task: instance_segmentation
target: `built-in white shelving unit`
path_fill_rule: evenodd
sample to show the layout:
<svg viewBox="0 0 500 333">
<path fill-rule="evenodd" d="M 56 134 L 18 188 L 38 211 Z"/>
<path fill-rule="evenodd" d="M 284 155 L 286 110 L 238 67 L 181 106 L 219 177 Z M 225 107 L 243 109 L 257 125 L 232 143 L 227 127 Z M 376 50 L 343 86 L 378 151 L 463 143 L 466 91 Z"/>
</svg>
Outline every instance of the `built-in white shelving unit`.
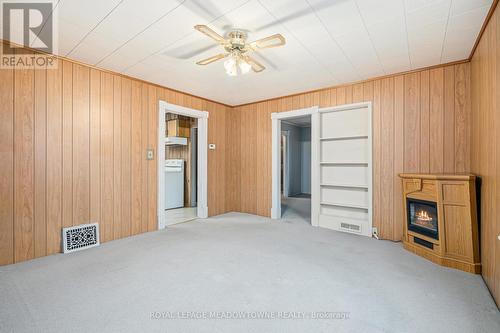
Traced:
<svg viewBox="0 0 500 333">
<path fill-rule="evenodd" d="M 352 166 L 359 165 L 365 166 L 369 163 L 365 162 L 320 162 L 321 165 L 334 165 L 345 166 L 354 165 Z"/>
<path fill-rule="evenodd" d="M 321 183 L 320 186 L 323 187 L 331 187 L 350 188 L 357 188 L 368 189 L 368 185 L 358 184 L 333 184 Z"/>
<path fill-rule="evenodd" d="M 320 128 L 317 143 L 319 147 L 319 198 L 319 226 L 368 236 L 372 235 L 372 136 L 371 103 L 362 103 L 329 108 L 319 109 L 320 119 Z"/>
<path fill-rule="evenodd" d="M 355 209 L 368 210 L 368 207 L 366 206 L 354 205 L 356 204 L 342 203 L 325 202 L 321 202 L 321 205 L 326 205 L 338 207 L 351 208 Z"/>
<path fill-rule="evenodd" d="M 364 135 L 356 135 L 358 136 L 353 136 L 335 137 L 328 137 L 320 138 L 320 141 L 336 141 L 345 140 L 364 139 L 368 139 L 368 136 Z"/>
</svg>

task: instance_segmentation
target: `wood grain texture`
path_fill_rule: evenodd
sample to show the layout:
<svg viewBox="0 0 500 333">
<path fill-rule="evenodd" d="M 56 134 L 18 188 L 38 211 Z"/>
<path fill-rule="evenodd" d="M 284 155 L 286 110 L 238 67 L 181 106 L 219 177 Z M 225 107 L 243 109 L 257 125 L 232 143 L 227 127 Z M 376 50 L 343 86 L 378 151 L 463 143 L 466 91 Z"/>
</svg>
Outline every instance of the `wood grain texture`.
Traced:
<svg viewBox="0 0 500 333">
<path fill-rule="evenodd" d="M 382 79 L 381 90 L 381 113 L 380 117 L 381 121 L 381 126 L 380 141 L 385 143 L 381 145 L 380 157 L 381 155 L 379 184 L 380 192 L 378 194 L 380 198 L 380 210 L 384 217 L 379 223 L 383 228 L 378 231 L 382 233 L 388 238 L 394 238 L 394 234 L 393 221 L 394 217 L 392 213 L 394 204 L 393 178 L 394 170 L 394 79 Z"/>
<path fill-rule="evenodd" d="M 463 173 L 470 169 L 470 142 L 471 138 L 470 123 L 470 80 L 465 79 L 470 76 L 470 64 L 465 64 L 464 66 L 456 67 L 455 70 L 455 124 L 454 128 L 455 156 L 455 163 L 454 168 L 455 172 Z"/>
<path fill-rule="evenodd" d="M 62 227 L 69 227 L 73 225 L 73 139 L 73 64 L 67 61 L 61 61 L 62 69 L 62 147 Z"/>
<path fill-rule="evenodd" d="M 0 210 L 0 265 L 10 264 L 14 262 L 14 165 L 14 107 L 13 103 L 14 99 L 14 69 L 0 69 L 0 105 L 2 105 L 2 109 L 0 113 L 0 171 Z"/>
<path fill-rule="evenodd" d="M 471 171 L 480 177 L 482 183 L 480 191 L 481 200 L 480 205 L 480 237 L 482 264 L 482 275 L 497 304 L 500 304 L 500 242 L 497 238 L 500 233 L 500 222 L 498 218 L 500 203 L 500 114 L 498 108 L 500 101 L 500 95 L 498 91 L 500 78 L 499 50 L 500 44 L 500 14 L 497 8 L 493 14 L 483 34 L 471 61 L 470 68 L 465 70 L 465 76 L 468 69 L 471 73 L 471 105 L 472 111 L 470 115 L 462 111 L 464 88 L 458 85 L 455 89 L 459 91 L 460 99 L 456 100 L 455 109 L 456 122 L 455 143 L 457 151 L 470 151 Z M 462 125 L 470 119 L 470 127 L 471 147 L 462 147 L 461 137 L 460 133 L 466 133 L 470 129 Z M 467 161 L 464 162 L 456 158 L 455 167 L 459 169 L 467 168 Z M 461 71 L 455 71 L 455 76 L 460 77 L 464 75 Z M 465 109 L 468 103 L 465 99 Z"/>
<path fill-rule="evenodd" d="M 214 185 L 218 181 L 218 176 L 217 172 L 210 174 L 207 181 L 208 183 L 208 197 L 216 197 L 216 189 Z M 217 154 L 219 150 L 210 150 L 208 153 L 208 168 L 215 170 L 217 169 L 217 160 L 215 154 Z M 207 108 L 209 115 L 208 124 L 214 126 L 216 123 L 218 115 L 213 108 L 212 103 L 208 103 Z M 208 131 L 208 143 L 216 143 L 217 132 L 215 131 Z M 215 200 L 213 206 L 209 207 L 209 211 L 214 212 L 217 210 L 217 200 Z"/>
<path fill-rule="evenodd" d="M 402 188 L 398 174 L 404 171 L 404 113 L 398 110 L 404 110 L 404 75 L 394 77 L 394 174 L 392 175 L 393 181 L 393 197 L 395 201 L 393 211 L 393 219 L 394 223 L 392 227 L 393 231 L 393 239 L 398 239 L 398 237 L 403 235 L 404 223 L 401 223 L 401 217 L 404 214 L 401 206 L 397 203 L 403 196 Z"/>
<path fill-rule="evenodd" d="M 63 123 L 62 106 L 62 62 L 59 61 L 55 69 L 47 70 L 47 170 L 47 254 L 51 254 L 60 252 L 61 246 L 62 211 L 62 127 Z"/>
<path fill-rule="evenodd" d="M 373 115 L 374 201 L 373 224 L 377 227 L 382 238 L 400 241 L 403 231 L 403 213 L 399 204 L 402 194 L 400 180 L 396 174 L 403 172 L 443 172 L 445 153 L 452 160 L 453 172 L 468 172 L 470 145 L 467 135 L 469 125 L 466 120 L 470 118 L 470 105 L 467 101 L 470 87 L 470 71 L 467 64 L 459 64 L 378 79 L 355 84 L 240 106 L 229 111 L 227 117 L 231 123 L 228 128 L 228 142 L 233 141 L 238 148 L 230 147 L 227 164 L 230 171 L 226 191 L 231 194 L 228 200 L 229 209 L 266 216 L 270 216 L 271 197 L 271 167 L 270 163 L 271 127 L 270 113 L 275 112 L 283 112 L 316 105 L 323 107 L 339 105 L 349 102 L 373 101 Z M 448 129 L 453 135 L 453 141 L 447 141 L 446 148 L 443 134 L 445 129 L 445 87 L 454 87 L 449 89 L 449 100 L 453 102 L 453 125 Z M 445 75 L 445 70 L 455 75 Z M 461 112 L 455 112 L 457 104 Z"/>
<path fill-rule="evenodd" d="M 14 258 L 15 262 L 23 261 L 34 258 L 34 152 L 33 148 L 34 144 L 34 112 L 33 108 L 34 100 L 34 68 L 28 68 L 22 69 L 16 68 L 14 74 Z"/>
<path fill-rule="evenodd" d="M 118 239 L 122 237 L 122 225 L 123 221 L 122 214 L 123 209 L 121 197 L 123 192 L 122 179 L 122 150 L 121 146 L 122 142 L 122 107 L 121 103 L 122 99 L 122 78 L 114 76 L 113 79 L 113 179 L 113 229 L 113 235 L 112 239 Z"/>
<path fill-rule="evenodd" d="M 429 137 L 430 153 L 430 159 L 429 161 L 431 173 L 442 173 L 444 170 L 444 138 L 442 129 L 444 125 L 444 72 L 443 68 L 430 70 L 430 106 L 429 115 L 430 123 L 429 127 L 430 131 Z"/>
<path fill-rule="evenodd" d="M 142 155 L 142 140 L 141 133 L 142 129 L 141 124 L 141 84 L 138 82 L 132 82 L 131 91 L 131 143 L 131 217 L 131 234 L 133 235 L 141 232 L 141 227 L 142 195 L 141 197 L 142 179 L 141 167 L 142 161 L 141 157 Z"/>
<path fill-rule="evenodd" d="M 34 170 L 34 256 L 37 257 L 45 256 L 47 253 L 47 235 L 46 212 L 46 188 L 47 142 L 46 138 L 47 132 L 47 95 L 46 91 L 47 75 L 45 67 L 35 67 L 34 107 L 34 157 L 35 161 Z"/>
<path fill-rule="evenodd" d="M 78 225 L 88 223 L 90 216 L 90 161 L 89 157 L 90 151 L 90 93 L 89 89 L 90 85 L 90 72 L 88 68 L 80 65 L 73 65 L 73 83 L 74 87 L 73 96 L 73 151 L 72 156 L 73 174 L 73 225 Z"/>
<path fill-rule="evenodd" d="M 121 147 L 122 151 L 121 156 L 121 166 L 122 170 L 121 174 L 122 178 L 122 191 L 121 196 L 122 208 L 121 237 L 127 237 L 131 235 L 131 155 L 132 140 L 131 131 L 132 120 L 131 117 L 131 80 L 124 78 L 122 81 L 121 107 L 122 105 L 121 122 L 122 126 L 121 131 Z"/>
<path fill-rule="evenodd" d="M 147 231 L 153 231 L 158 228 L 157 215 L 157 163 L 147 163 L 148 190 L 147 207 L 148 214 L 147 221 Z M 148 141 L 147 148 L 157 150 L 158 130 L 157 121 L 158 115 L 157 88 L 152 86 L 148 86 L 147 108 L 148 120 Z"/>
<path fill-rule="evenodd" d="M 0 70 L 0 102 L 2 106 L 0 144 L 0 265 L 18 262 L 50 254 L 61 252 L 61 232 L 63 227 L 93 222 L 99 222 L 102 242 L 154 230 L 157 225 L 157 160 L 146 161 L 146 149 L 151 148 L 157 153 L 158 101 L 163 100 L 210 113 L 208 130 L 212 143 L 216 143 L 217 149 L 209 152 L 211 166 L 208 171 L 210 195 L 208 199 L 209 215 L 224 213 L 228 210 L 225 193 L 228 170 L 233 166 L 226 159 L 230 145 L 226 145 L 230 110 L 227 106 L 106 71 L 61 59 L 56 59 L 57 65 L 53 69 L 39 68 Z M 241 185 L 234 183 L 233 192 Z"/>
<path fill-rule="evenodd" d="M 108 241 L 113 239 L 114 207 L 114 191 L 113 187 L 114 183 L 114 148 L 113 143 L 114 137 L 113 133 L 114 129 L 113 120 L 113 94 L 114 90 L 113 83 L 113 75 L 104 72 L 101 76 L 101 92 L 100 115 L 100 127 L 101 143 L 100 147 L 101 165 L 100 163 L 101 207 L 100 236 L 102 241 Z"/>
<path fill-rule="evenodd" d="M 96 222 L 101 220 L 101 178 L 100 176 L 101 172 L 100 168 L 101 158 L 101 125 L 101 73 L 95 69 L 91 69 L 90 74 L 90 104 L 89 119 L 90 123 L 89 132 L 89 143 L 90 183 L 90 222 Z"/>
<path fill-rule="evenodd" d="M 418 172 L 420 165 L 420 86 L 420 73 L 405 74 L 405 89 L 404 122 L 404 166 L 405 172 Z"/>
<path fill-rule="evenodd" d="M 373 187 L 372 189 L 373 197 L 377 198 L 381 198 L 382 192 L 381 186 L 382 180 L 381 167 L 382 161 L 380 157 L 382 145 L 381 136 L 381 81 L 376 79 L 373 83 L 372 96 L 370 100 L 372 101 L 372 124 L 373 128 L 372 133 L 372 143 L 373 147 L 372 156 L 379 156 L 379 158 L 374 158 L 372 166 L 373 172 Z M 387 228 L 380 222 L 384 218 L 381 209 L 382 200 L 373 200 L 372 207 L 373 205 L 373 217 L 372 224 L 385 233 Z M 343 101 L 340 105 L 345 103 Z"/>
<path fill-rule="evenodd" d="M 142 181 L 141 192 L 141 201 L 142 205 L 141 210 L 141 233 L 147 232 L 148 228 L 148 190 L 149 186 L 148 181 L 148 164 L 145 158 L 148 146 L 148 133 L 149 127 L 148 120 L 149 116 L 148 111 L 148 87 L 144 84 L 140 85 L 141 93 L 141 104 L 140 108 L 141 116 L 141 151 L 139 156 L 141 163 L 141 177 Z"/>
<path fill-rule="evenodd" d="M 444 173 L 453 173 L 455 166 L 455 94 L 455 69 L 451 67 L 447 67 L 444 71 L 445 78 L 444 97 Z"/>
<path fill-rule="evenodd" d="M 241 161 L 241 137 L 240 133 L 241 121 L 241 111 L 231 108 L 226 110 L 226 122 L 227 126 L 226 131 L 227 153 L 226 162 L 226 185 L 225 189 L 226 195 L 226 209 L 229 211 L 241 211 L 241 205 L 240 175 Z"/>
<path fill-rule="evenodd" d="M 427 70 L 421 73 L 420 88 L 420 152 L 419 156 L 420 164 L 420 172 L 425 173 L 430 173 L 430 90 L 429 71 Z"/>
</svg>

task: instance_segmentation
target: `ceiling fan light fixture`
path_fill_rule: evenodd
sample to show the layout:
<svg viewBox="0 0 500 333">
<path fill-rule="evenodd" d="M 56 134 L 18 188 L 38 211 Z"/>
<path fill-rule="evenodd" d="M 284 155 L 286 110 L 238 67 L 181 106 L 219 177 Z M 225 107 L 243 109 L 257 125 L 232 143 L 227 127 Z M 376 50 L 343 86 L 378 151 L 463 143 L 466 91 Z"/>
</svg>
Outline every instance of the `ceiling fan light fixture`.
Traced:
<svg viewBox="0 0 500 333">
<path fill-rule="evenodd" d="M 240 59 L 239 65 L 240 71 L 241 69 L 242 74 L 245 74 L 249 72 L 251 68 L 251 66 L 248 62 L 243 59 Z"/>
<path fill-rule="evenodd" d="M 224 62 L 224 65 L 226 72 L 229 76 L 237 76 L 238 72 L 237 65 L 238 60 L 236 56 L 232 55 Z"/>
<path fill-rule="evenodd" d="M 251 71 L 259 73 L 266 69 L 264 66 L 252 57 L 247 54 L 251 52 L 256 52 L 268 48 L 283 46 L 286 42 L 285 38 L 280 34 L 269 36 L 249 43 L 246 41 L 247 35 L 243 30 L 233 30 L 226 34 L 226 39 L 205 25 L 198 25 L 194 28 L 201 32 L 218 43 L 224 48 L 225 52 L 196 62 L 199 65 L 207 65 L 222 59 L 227 58 L 224 62 L 224 66 L 226 73 L 230 76 L 236 76 L 240 74 L 245 74 Z"/>
<path fill-rule="evenodd" d="M 251 68 L 251 66 L 248 62 L 243 59 L 240 53 L 236 52 L 235 52 L 230 55 L 230 56 L 224 63 L 224 65 L 226 72 L 229 76 L 236 76 L 239 74 L 245 74 L 249 72 Z"/>
</svg>

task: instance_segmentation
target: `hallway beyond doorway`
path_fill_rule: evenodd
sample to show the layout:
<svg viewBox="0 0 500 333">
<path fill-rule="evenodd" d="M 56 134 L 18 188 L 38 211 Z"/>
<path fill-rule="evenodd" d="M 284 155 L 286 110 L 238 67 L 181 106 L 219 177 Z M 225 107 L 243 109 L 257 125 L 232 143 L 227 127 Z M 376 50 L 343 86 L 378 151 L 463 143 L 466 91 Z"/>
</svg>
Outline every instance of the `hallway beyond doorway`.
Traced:
<svg viewBox="0 0 500 333">
<path fill-rule="evenodd" d="M 291 222 L 306 223 L 311 224 L 311 201 L 310 194 L 297 194 L 299 195 L 288 197 L 282 197 L 282 219 Z"/>
</svg>

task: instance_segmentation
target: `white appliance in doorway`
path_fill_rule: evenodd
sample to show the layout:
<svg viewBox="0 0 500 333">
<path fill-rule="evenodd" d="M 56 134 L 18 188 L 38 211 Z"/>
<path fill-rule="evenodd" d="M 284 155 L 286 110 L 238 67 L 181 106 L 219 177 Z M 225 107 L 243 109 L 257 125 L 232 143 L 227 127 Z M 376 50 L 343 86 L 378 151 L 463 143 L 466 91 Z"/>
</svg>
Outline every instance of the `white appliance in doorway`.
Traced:
<svg viewBox="0 0 500 333">
<path fill-rule="evenodd" d="M 176 159 L 166 159 L 165 162 L 165 209 L 171 209 L 175 208 L 184 207 L 184 160 Z"/>
</svg>

